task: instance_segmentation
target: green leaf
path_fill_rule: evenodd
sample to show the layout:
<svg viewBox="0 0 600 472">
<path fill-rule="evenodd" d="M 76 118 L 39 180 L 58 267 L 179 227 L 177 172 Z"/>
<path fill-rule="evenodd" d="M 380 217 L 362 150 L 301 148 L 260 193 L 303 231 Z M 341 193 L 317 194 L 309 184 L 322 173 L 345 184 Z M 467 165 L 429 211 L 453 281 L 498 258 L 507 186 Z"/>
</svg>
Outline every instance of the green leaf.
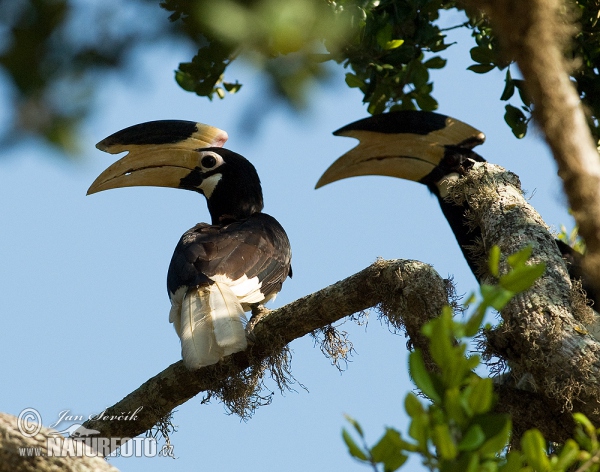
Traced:
<svg viewBox="0 0 600 472">
<path fill-rule="evenodd" d="M 432 433 L 432 438 L 438 453 L 443 460 L 452 460 L 458 455 L 458 450 L 451 434 L 448 424 L 439 424 L 434 426 Z"/>
<path fill-rule="evenodd" d="M 520 139 L 526 135 L 527 129 L 527 120 L 525 116 L 521 110 L 509 104 L 505 105 L 505 113 L 504 117 L 505 121 L 509 126 L 516 137 Z"/>
<path fill-rule="evenodd" d="M 345 419 L 352 425 L 357 432 L 361 438 L 364 438 L 364 434 L 362 428 L 359 423 L 355 419 L 350 416 L 346 414 L 344 414 Z"/>
<path fill-rule="evenodd" d="M 399 47 L 403 44 L 404 44 L 404 40 L 400 39 L 394 39 L 396 40 L 387 41 L 384 46 L 385 51 L 386 50 L 390 50 L 395 49 Z"/>
<path fill-rule="evenodd" d="M 514 82 L 517 89 L 518 89 L 519 95 L 521 99 L 525 106 L 530 107 L 532 103 L 530 98 L 525 89 L 525 81 L 523 80 L 519 80 L 515 79 Z"/>
<path fill-rule="evenodd" d="M 438 469 L 431 468 L 430 470 L 438 470 L 441 472 L 487 472 L 486 470 L 480 462 L 480 458 L 479 454 L 472 452 L 462 452 L 455 460 L 442 463 L 440 468 Z"/>
<path fill-rule="evenodd" d="M 490 64 L 475 64 L 477 65 L 472 65 L 466 68 L 469 70 L 479 74 L 483 74 L 488 72 L 494 69 L 496 65 Z"/>
<path fill-rule="evenodd" d="M 237 93 L 241 88 L 242 86 L 243 85 L 237 82 L 233 83 L 223 82 L 223 85 L 226 90 L 231 93 Z"/>
<path fill-rule="evenodd" d="M 346 73 L 345 76 L 345 81 L 347 85 L 351 88 L 359 88 L 364 86 L 365 85 L 364 81 L 354 74 L 350 73 Z"/>
<path fill-rule="evenodd" d="M 385 472 L 393 472 L 404 464 L 409 457 L 401 452 L 405 443 L 401 438 L 399 432 L 391 428 L 386 428 L 386 432 L 376 445 L 371 448 L 371 456 L 373 461 L 384 464 L 384 468 Z"/>
<path fill-rule="evenodd" d="M 472 60 L 480 64 L 490 64 L 494 63 L 495 59 L 495 55 L 493 51 L 487 47 L 479 46 L 475 46 L 470 51 L 470 55 Z"/>
<path fill-rule="evenodd" d="M 342 437 L 348 448 L 350 455 L 362 461 L 368 461 L 367 455 L 363 452 L 361 448 L 356 444 L 348 432 L 347 432 L 345 428 L 342 431 Z"/>
<path fill-rule="evenodd" d="M 521 441 L 522 451 L 524 453 L 528 463 L 532 467 L 537 471 L 542 472 L 550 470 L 550 463 L 545 448 L 546 442 L 541 432 L 536 429 L 531 429 L 524 433 Z"/>
<path fill-rule="evenodd" d="M 462 451 L 473 451 L 477 449 L 484 443 L 485 439 L 485 435 L 482 429 L 479 425 L 476 424 L 471 426 L 461 440 L 458 445 L 458 449 Z"/>
<path fill-rule="evenodd" d="M 190 74 L 179 70 L 175 71 L 175 78 L 180 87 L 185 90 L 192 93 L 195 89 L 196 82 Z"/>
<path fill-rule="evenodd" d="M 514 268 L 525 265 L 525 264 L 532 254 L 533 248 L 531 245 L 528 245 L 512 255 L 508 256 L 507 261 L 510 266 Z"/>
<path fill-rule="evenodd" d="M 460 426 L 464 425 L 468 419 L 463 408 L 463 401 L 459 387 L 452 387 L 447 389 L 446 389 L 444 397 L 444 407 L 449 419 L 450 420 L 456 423 Z"/>
<path fill-rule="evenodd" d="M 438 56 L 434 56 L 426 61 L 423 65 L 429 69 L 440 69 L 445 67 L 447 62 L 447 60 L 442 58 Z"/>
<path fill-rule="evenodd" d="M 573 418 L 577 424 L 581 425 L 584 429 L 588 436 L 592 436 L 595 435 L 595 428 L 591 421 L 584 414 L 580 413 L 574 413 Z"/>
<path fill-rule="evenodd" d="M 423 64 L 417 60 L 412 60 L 410 66 L 409 81 L 413 83 L 416 89 L 418 89 L 426 85 L 429 79 L 429 72 L 427 68 Z"/>
<path fill-rule="evenodd" d="M 370 114 L 374 115 L 382 113 L 386 107 L 387 96 L 383 93 L 377 95 L 377 97 L 373 97 L 367 109 Z"/>
<path fill-rule="evenodd" d="M 539 278 L 544 274 L 547 265 L 543 262 L 538 264 L 522 266 L 514 269 L 500 278 L 499 283 L 504 289 L 517 293 L 522 292 L 530 288 L 535 282 Z"/>
<path fill-rule="evenodd" d="M 478 378 L 474 377 L 474 379 L 469 387 L 469 395 L 467 399 L 469 406 L 474 414 L 481 414 L 486 413 L 491 409 L 493 402 L 493 381 L 489 378 Z"/>
<path fill-rule="evenodd" d="M 376 36 L 377 43 L 381 48 L 385 49 L 387 44 L 392 41 L 392 26 L 390 23 L 386 23 L 383 27 L 378 30 Z"/>
<path fill-rule="evenodd" d="M 574 464 L 578 458 L 580 449 L 577 443 L 572 439 L 567 439 L 561 450 L 559 454 L 556 462 L 553 466 L 553 470 L 566 470 Z"/>
<path fill-rule="evenodd" d="M 480 287 L 480 291 L 483 297 L 482 306 L 486 307 L 490 306 L 499 311 L 503 309 L 506 304 L 512 299 L 515 294 L 513 292 L 503 289 L 505 288 L 483 284 Z"/>
<path fill-rule="evenodd" d="M 464 325 L 464 336 L 471 337 L 476 335 L 480 327 L 484 317 L 485 313 L 485 308 L 479 307 Z"/>
<path fill-rule="evenodd" d="M 506 446 L 510 437 L 512 427 L 509 415 L 501 414 L 486 414 L 478 415 L 474 420 L 474 424 L 478 424 L 486 436 L 486 440 L 483 445 L 478 449 L 482 456 L 493 456 L 501 452 Z"/>
<path fill-rule="evenodd" d="M 495 245 L 489 250 L 488 263 L 488 267 L 491 274 L 495 277 L 499 277 L 499 267 L 501 252 L 499 246 Z"/>
<path fill-rule="evenodd" d="M 521 453 L 517 451 L 512 451 L 507 454 L 506 458 L 506 462 L 499 468 L 499 472 L 521 472 L 522 469 L 523 461 L 521 457 Z"/>
<path fill-rule="evenodd" d="M 423 413 L 412 417 L 410 424 L 408 432 L 410 436 L 417 441 L 419 450 L 421 452 L 426 451 L 428 446 L 429 434 L 429 422 L 430 418 L 427 413 Z"/>
<path fill-rule="evenodd" d="M 412 418 L 421 414 L 424 412 L 423 406 L 417 397 L 412 393 L 408 393 L 405 398 L 405 409 L 408 415 Z"/>
<path fill-rule="evenodd" d="M 422 95 L 418 94 L 415 99 L 418 105 L 422 110 L 427 111 L 432 111 L 438 109 L 438 102 L 430 95 Z"/>
<path fill-rule="evenodd" d="M 507 68 L 506 76 L 505 81 L 505 87 L 500 98 L 500 100 L 505 101 L 509 99 L 513 96 L 515 89 L 515 84 L 511 76 L 510 72 L 510 68 Z"/>
<path fill-rule="evenodd" d="M 422 352 L 418 349 L 409 354 L 409 373 L 415 384 L 426 396 L 436 403 L 442 401 L 434 385 L 431 375 L 427 370 L 424 362 Z"/>
</svg>

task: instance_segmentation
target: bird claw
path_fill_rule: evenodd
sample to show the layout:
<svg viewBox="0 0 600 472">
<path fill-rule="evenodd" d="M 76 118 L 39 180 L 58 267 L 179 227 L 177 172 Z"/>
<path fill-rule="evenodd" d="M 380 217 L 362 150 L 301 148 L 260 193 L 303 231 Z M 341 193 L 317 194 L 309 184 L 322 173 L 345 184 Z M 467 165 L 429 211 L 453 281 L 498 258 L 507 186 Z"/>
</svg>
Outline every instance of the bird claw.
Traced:
<svg viewBox="0 0 600 472">
<path fill-rule="evenodd" d="M 247 339 L 251 342 L 255 342 L 254 328 L 263 318 L 269 314 L 271 310 L 266 308 L 261 304 L 254 304 L 251 309 L 252 315 L 246 326 L 246 333 Z"/>
</svg>

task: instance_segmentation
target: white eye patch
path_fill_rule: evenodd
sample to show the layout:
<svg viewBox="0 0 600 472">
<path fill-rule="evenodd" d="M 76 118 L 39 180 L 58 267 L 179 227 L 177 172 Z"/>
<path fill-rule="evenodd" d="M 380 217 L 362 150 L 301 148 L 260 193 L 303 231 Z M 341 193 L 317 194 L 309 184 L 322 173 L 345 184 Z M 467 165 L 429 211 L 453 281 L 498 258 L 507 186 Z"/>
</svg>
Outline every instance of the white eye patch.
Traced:
<svg viewBox="0 0 600 472">
<path fill-rule="evenodd" d="M 223 157 L 214 152 L 210 151 L 205 151 L 200 153 L 199 164 L 200 168 L 205 172 L 210 171 L 218 167 L 224 163 Z"/>
<path fill-rule="evenodd" d="M 220 181 L 223 174 L 217 173 L 208 177 L 202 181 L 198 187 L 203 193 L 207 199 L 210 198 L 213 192 L 217 185 Z"/>
</svg>

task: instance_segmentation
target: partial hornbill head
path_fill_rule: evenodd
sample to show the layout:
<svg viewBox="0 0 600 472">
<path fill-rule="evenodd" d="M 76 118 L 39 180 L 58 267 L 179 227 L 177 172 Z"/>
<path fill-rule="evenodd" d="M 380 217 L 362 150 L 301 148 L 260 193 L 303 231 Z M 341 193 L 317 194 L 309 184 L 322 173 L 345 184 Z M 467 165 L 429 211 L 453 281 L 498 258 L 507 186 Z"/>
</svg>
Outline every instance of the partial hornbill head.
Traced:
<svg viewBox="0 0 600 472">
<path fill-rule="evenodd" d="M 195 191 L 205 195 L 213 224 L 242 219 L 262 210 L 263 202 L 260 180 L 254 167 L 249 161 L 240 155 L 221 147 L 228 137 L 226 132 L 205 124 L 178 120 L 165 120 L 138 124 L 117 132 L 95 145 L 100 150 L 113 154 L 129 151 L 127 155 L 107 168 L 94 182 L 88 190 L 87 195 L 109 189 L 134 186 L 155 186 L 176 188 Z"/>
<path fill-rule="evenodd" d="M 350 124 L 336 131 L 333 135 L 353 137 L 360 141 L 358 145 L 335 161 L 320 178 L 316 186 L 318 188 L 335 181 L 354 176 L 369 175 L 385 175 L 420 182 L 426 185 L 438 196 L 443 192 L 442 180 L 453 174 L 464 174 L 474 162 L 484 162 L 483 158 L 471 150 L 485 141 L 484 133 L 454 118 L 430 112 L 416 111 L 398 111 L 373 116 Z"/>
</svg>

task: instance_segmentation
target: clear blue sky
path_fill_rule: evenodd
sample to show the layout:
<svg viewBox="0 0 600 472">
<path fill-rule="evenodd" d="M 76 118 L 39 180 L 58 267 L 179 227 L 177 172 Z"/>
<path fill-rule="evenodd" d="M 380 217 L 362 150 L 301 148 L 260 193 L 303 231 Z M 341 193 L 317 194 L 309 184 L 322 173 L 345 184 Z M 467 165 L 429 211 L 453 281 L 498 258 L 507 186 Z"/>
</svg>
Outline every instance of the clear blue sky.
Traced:
<svg viewBox="0 0 600 472">
<path fill-rule="evenodd" d="M 209 217 L 203 197 L 194 193 L 162 188 L 134 188 L 113 190 L 86 197 L 87 187 L 115 158 L 96 150 L 94 144 L 117 130 L 140 122 L 159 119 L 184 119 L 204 122 L 229 131 L 228 147 L 254 162 L 262 181 L 267 212 L 276 217 L 287 230 L 293 249 L 294 278 L 286 282 L 272 309 L 351 275 L 372 263 L 377 257 L 415 259 L 432 264 L 442 276 L 453 275 L 460 295 L 477 287 L 435 199 L 421 185 L 387 177 L 363 177 L 337 182 L 315 192 L 314 185 L 329 164 L 355 144 L 351 139 L 331 136 L 333 130 L 367 115 L 359 93 L 344 86 L 342 69 L 338 69 L 332 85 L 315 91 L 310 110 L 298 117 L 284 108 L 261 109 L 261 77 L 240 64 L 230 74 L 245 84 L 238 95 L 211 102 L 180 90 L 173 80 L 173 70 L 194 53 L 189 49 L 162 44 L 138 50 L 128 77 L 113 77 L 102 84 L 96 112 L 86 124 L 81 140 L 84 149 L 77 163 L 65 160 L 32 140 L 0 159 L 0 279 L 3 327 L 0 332 L 1 379 L 0 410 L 16 415 L 27 406 L 40 410 L 45 426 L 54 422 L 62 410 L 84 416 L 99 413 L 180 358 L 179 340 L 168 320 L 169 303 L 164 282 L 170 257 L 181 233 Z M 274 395 L 272 404 L 259 409 L 248 423 L 227 415 L 219 402 L 201 405 L 201 395 L 178 408 L 172 420 L 179 430 L 171 436 L 178 459 L 111 459 L 111 463 L 123 470 L 258 470 L 262 471 L 367 470 L 350 458 L 340 436 L 344 412 L 361 421 L 370 443 L 377 441 L 386 425 L 406 431 L 403 397 L 412 387 L 406 374 L 407 356 L 404 336 L 391 334 L 372 314 L 368 327 L 344 324 L 357 351 L 341 376 L 308 337 L 292 342 L 294 375 L 309 391 L 296 384 L 296 392 Z M 449 59 L 449 67 L 433 74 L 440 112 L 461 119 L 485 132 L 488 141 L 477 150 L 487 159 L 517 173 L 533 204 L 550 226 L 571 225 L 555 168 L 545 144 L 533 130 L 527 138 L 516 141 L 503 121 L 504 103 L 498 100 L 503 88 L 503 72 L 480 76 L 465 70 L 471 63 L 468 53 L 473 41 L 463 32 L 451 32 L 458 44 L 441 54 Z M 242 132 L 240 122 L 260 119 L 255 136 Z M 463 20 L 453 12 L 444 16 L 449 25 Z"/>
</svg>

